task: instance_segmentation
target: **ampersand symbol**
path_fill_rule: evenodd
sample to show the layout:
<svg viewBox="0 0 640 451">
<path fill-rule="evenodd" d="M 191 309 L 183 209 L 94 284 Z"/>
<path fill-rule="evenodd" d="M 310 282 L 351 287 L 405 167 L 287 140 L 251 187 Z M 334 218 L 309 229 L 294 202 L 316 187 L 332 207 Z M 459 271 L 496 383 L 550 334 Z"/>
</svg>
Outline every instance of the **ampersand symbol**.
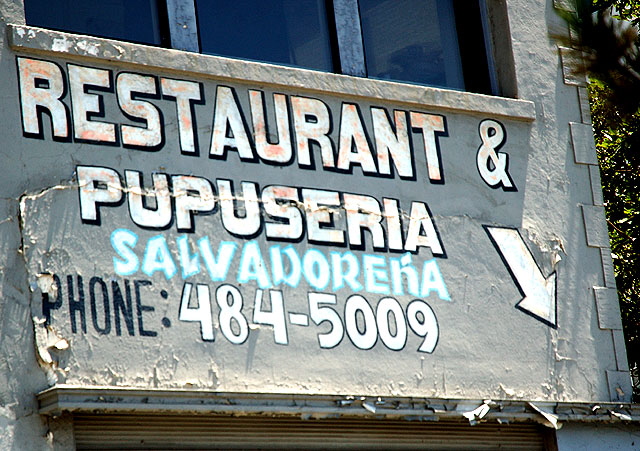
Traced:
<svg viewBox="0 0 640 451">
<path fill-rule="evenodd" d="M 503 152 L 497 152 L 505 140 L 505 134 L 504 127 L 497 121 L 486 119 L 481 122 L 479 126 L 479 132 L 482 144 L 478 150 L 477 157 L 477 164 L 478 170 L 483 180 L 493 188 L 498 188 L 501 184 L 504 191 L 514 191 L 516 188 L 512 181 L 508 171 L 508 154 Z"/>
</svg>

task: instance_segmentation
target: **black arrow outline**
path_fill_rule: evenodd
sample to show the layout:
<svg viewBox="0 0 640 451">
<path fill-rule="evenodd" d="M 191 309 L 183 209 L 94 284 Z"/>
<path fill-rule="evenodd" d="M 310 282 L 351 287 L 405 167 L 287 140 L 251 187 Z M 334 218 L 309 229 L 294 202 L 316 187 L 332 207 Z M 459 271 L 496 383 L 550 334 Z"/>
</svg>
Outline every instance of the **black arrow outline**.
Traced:
<svg viewBox="0 0 640 451">
<path fill-rule="evenodd" d="M 505 227 L 489 225 L 482 225 L 494 247 L 498 252 L 500 258 L 507 269 L 518 290 L 523 297 L 514 307 L 528 315 L 542 322 L 553 329 L 558 329 L 558 299 L 557 294 L 558 280 L 557 273 L 555 270 L 546 277 L 535 258 L 533 258 L 533 254 L 523 237 L 518 228 L 514 227 Z M 519 306 L 526 299 L 526 295 L 519 282 L 505 258 L 501 249 L 489 231 L 490 228 L 515 230 L 524 244 L 527 250 L 531 255 L 534 262 L 542 277 L 546 280 L 555 274 L 556 280 L 554 285 L 555 311 L 555 316 L 556 320 L 555 324 Z"/>
</svg>

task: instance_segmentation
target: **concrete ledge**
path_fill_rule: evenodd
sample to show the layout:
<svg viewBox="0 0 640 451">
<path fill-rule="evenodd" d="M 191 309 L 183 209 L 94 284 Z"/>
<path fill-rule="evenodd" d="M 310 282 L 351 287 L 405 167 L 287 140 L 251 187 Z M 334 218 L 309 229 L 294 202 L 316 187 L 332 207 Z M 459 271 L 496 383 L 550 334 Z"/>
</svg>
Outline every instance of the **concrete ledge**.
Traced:
<svg viewBox="0 0 640 451">
<path fill-rule="evenodd" d="M 463 419 L 473 417 L 472 412 L 485 404 L 490 408 L 487 414 L 473 420 L 509 422 L 534 421 L 549 426 L 549 416 L 560 421 L 591 421 L 608 422 L 627 421 L 640 422 L 640 405 L 615 403 L 575 402 L 545 402 L 516 400 L 452 400 L 420 398 L 399 398 L 329 395 L 323 394 L 313 395 L 249 393 L 234 393 L 184 390 L 142 389 L 126 387 L 85 387 L 69 385 L 57 385 L 38 394 L 39 414 L 55 416 L 65 413 L 151 413 L 196 414 L 267 415 L 293 415 L 305 418 L 346 417 L 363 417 L 390 418 L 425 421 L 436 421 L 442 419 Z"/>
<path fill-rule="evenodd" d="M 7 25 L 9 45 L 15 52 L 68 59 L 114 62 L 124 65 L 140 67 L 196 76 L 202 78 L 259 83 L 265 86 L 278 87 L 300 91 L 321 93 L 396 102 L 422 108 L 474 113 L 530 122 L 535 119 L 535 107 L 532 101 L 504 98 L 472 93 L 356 77 L 248 61 L 129 43 L 125 42 L 73 34 L 22 25 Z"/>
</svg>

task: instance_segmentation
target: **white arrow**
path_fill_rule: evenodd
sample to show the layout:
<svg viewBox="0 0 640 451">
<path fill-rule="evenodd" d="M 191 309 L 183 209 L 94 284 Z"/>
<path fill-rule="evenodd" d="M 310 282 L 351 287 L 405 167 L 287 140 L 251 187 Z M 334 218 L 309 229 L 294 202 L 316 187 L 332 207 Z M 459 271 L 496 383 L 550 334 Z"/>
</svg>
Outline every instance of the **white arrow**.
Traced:
<svg viewBox="0 0 640 451">
<path fill-rule="evenodd" d="M 517 229 L 485 226 L 489 235 L 502 257 L 516 284 L 524 297 L 516 306 L 520 309 L 553 327 L 557 329 L 556 306 L 556 282 L 557 278 L 555 272 L 545 278 Z"/>
</svg>

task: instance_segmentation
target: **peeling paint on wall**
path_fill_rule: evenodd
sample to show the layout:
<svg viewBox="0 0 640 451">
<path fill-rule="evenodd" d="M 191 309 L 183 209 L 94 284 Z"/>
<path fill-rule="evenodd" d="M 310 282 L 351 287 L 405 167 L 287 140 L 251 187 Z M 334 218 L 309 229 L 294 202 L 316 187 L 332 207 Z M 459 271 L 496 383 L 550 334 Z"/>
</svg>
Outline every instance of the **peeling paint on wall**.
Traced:
<svg viewBox="0 0 640 451">
<path fill-rule="evenodd" d="M 125 166 L 76 165 L 73 181 L 22 198 L 21 206 L 25 255 L 35 287 L 33 306 L 41 361 L 51 380 L 73 382 L 211 388 L 238 390 L 383 392 L 409 396 L 423 392 L 425 374 L 434 381 L 430 396 L 462 395 L 470 391 L 465 372 L 442 371 L 466 347 L 465 358 L 499 362 L 503 353 L 487 343 L 474 346 L 469 338 L 478 321 L 502 322 L 506 311 L 513 322 L 533 327 L 541 340 L 549 341 L 548 330 L 514 310 L 528 275 L 507 279 L 513 264 L 493 246 L 482 226 L 519 227 L 527 160 L 519 148 L 526 125 L 356 103 L 330 98 L 320 99 L 219 85 L 69 65 L 69 100 L 55 84 L 65 82 L 62 66 L 41 60 L 20 59 L 24 133 L 27 138 L 80 140 L 95 144 L 114 143 L 132 161 Z M 521 388 L 514 396 L 537 397 L 518 373 L 500 373 L 490 391 L 504 395 L 501 384 Z M 86 93 L 83 84 L 115 89 L 115 101 L 125 117 L 142 119 L 138 126 L 114 118 L 105 94 Z M 137 354 L 119 365 L 109 359 L 115 342 Z M 461 304 L 501 300 L 498 308 L 476 307 L 471 316 L 459 313 Z M 209 137 L 202 138 L 202 106 L 214 105 Z M 53 110 L 50 133 L 46 131 L 37 107 Z M 317 358 L 349 362 L 318 372 Z M 160 165 L 149 167 L 147 155 L 171 153 Z M 543 255 L 535 246 L 529 260 L 534 267 Z M 538 312 L 534 316 L 555 327 L 555 318 Z M 212 167 L 214 172 L 194 170 L 193 160 Z M 551 386 L 545 363 L 535 370 Z M 551 265 L 542 264 L 542 272 L 562 265 L 557 257 Z M 65 355 L 62 371 L 52 353 Z M 133 100 L 133 93 L 147 93 L 145 101 Z M 169 140 L 168 123 L 180 132 Z M 49 78 L 48 86 L 35 83 L 37 77 Z M 69 349 L 55 348 L 63 337 Z M 529 255 L 532 240 L 521 249 Z M 165 167 L 190 167 L 172 172 Z"/>
<path fill-rule="evenodd" d="M 508 1 L 503 24 L 513 48 L 513 67 L 499 67 L 513 74 L 513 99 L 303 70 L 70 34 L 21 25 L 7 25 L 0 39 L 4 76 L 0 91 L 4 100 L 0 224 L 0 447 L 20 449 L 74 448 L 71 418 L 42 419 L 34 394 L 50 387 L 80 387 L 82 401 L 103 402 L 101 390 L 120 390 L 104 404 L 112 409 L 161 390 L 187 391 L 195 413 L 207 403 L 223 405 L 231 414 L 280 414 L 298 402 L 303 419 L 350 416 L 428 421 L 466 417 L 473 422 L 533 419 L 576 442 L 575 419 L 601 422 L 590 434 L 601 439 L 605 421 L 620 431 L 622 422 L 638 420 L 636 409 L 601 402 L 629 400 L 629 374 L 616 309 L 615 286 L 603 217 L 598 171 L 590 137 L 587 94 L 573 73 L 565 72 L 567 52 L 547 39 L 555 18 L 547 2 Z M 533 316 L 516 307 L 525 296 L 518 263 L 509 257 L 513 250 L 543 285 L 556 274 L 556 322 L 549 309 Z M 499 248 L 486 229 L 517 230 L 519 243 Z M 1 21 L 24 24 L 22 3 L 4 2 Z M 332 410 L 313 409 L 316 394 L 332 393 Z M 147 398 L 139 402 L 164 412 L 167 401 Z"/>
<path fill-rule="evenodd" d="M 26 142 L 78 148 L 69 167 L 73 180 L 21 198 L 24 252 L 33 289 L 32 306 L 40 359 L 52 382 L 284 392 L 376 392 L 400 395 L 511 397 L 522 399 L 571 399 L 584 390 L 571 387 L 576 357 L 561 350 L 576 306 L 565 301 L 576 280 L 564 274 L 568 267 L 573 272 L 574 244 L 562 233 L 529 221 L 527 187 L 538 182 L 529 173 L 532 124 L 517 119 L 420 107 L 415 103 L 384 101 L 248 83 L 225 82 L 191 73 L 145 73 L 145 69 L 21 56 L 17 57 L 21 128 Z M 61 37 L 56 51 L 100 55 L 107 51 L 104 42 Z M 517 231 L 518 245 L 506 245 L 484 230 Z M 114 348 L 131 351 L 121 360 L 112 358 Z M 477 324 L 491 324 L 492 334 L 482 333 Z M 514 365 L 515 355 L 527 365 Z"/>
</svg>

